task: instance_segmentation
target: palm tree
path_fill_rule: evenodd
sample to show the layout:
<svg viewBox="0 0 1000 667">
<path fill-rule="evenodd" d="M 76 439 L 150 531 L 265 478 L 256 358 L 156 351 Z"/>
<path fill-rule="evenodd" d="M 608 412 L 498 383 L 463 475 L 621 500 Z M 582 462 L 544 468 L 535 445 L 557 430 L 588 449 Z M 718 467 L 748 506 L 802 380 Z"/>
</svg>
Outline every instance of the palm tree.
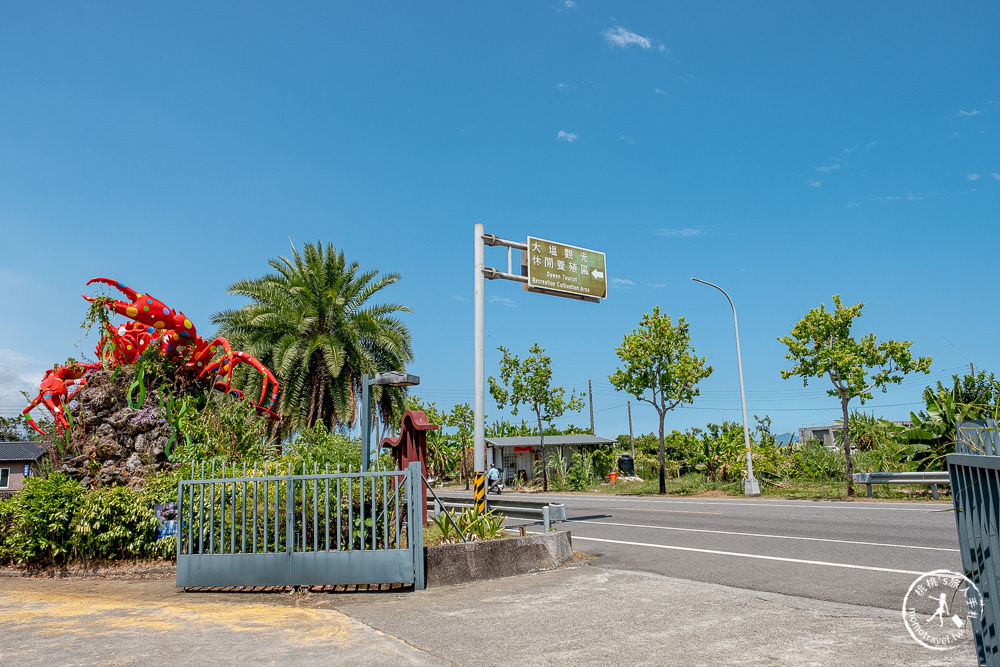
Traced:
<svg viewBox="0 0 1000 667">
<path fill-rule="evenodd" d="M 251 303 L 237 310 L 225 310 L 212 316 L 212 322 L 219 325 L 219 335 L 227 337 L 235 348 L 250 353 L 272 370 L 281 384 L 276 410 L 284 416 L 282 430 L 287 433 L 322 423 L 332 430 L 339 425 L 353 425 L 358 416 L 362 376 L 380 371 L 403 371 L 412 358 L 410 331 L 395 315 L 412 309 L 398 304 L 368 304 L 380 290 L 400 280 L 396 272 L 378 277 L 378 271 L 361 272 L 356 261 L 348 264 L 342 251 L 338 254 L 332 244 L 313 244 L 306 243 L 302 255 L 292 245 L 292 259 L 281 257 L 267 261 L 275 273 L 233 283 L 228 293 L 249 298 Z M 383 423 L 388 424 L 402 412 L 403 394 L 400 388 L 373 387 L 373 400 Z M 245 372 L 235 379 L 248 396 L 260 391 L 258 374 Z"/>
</svg>

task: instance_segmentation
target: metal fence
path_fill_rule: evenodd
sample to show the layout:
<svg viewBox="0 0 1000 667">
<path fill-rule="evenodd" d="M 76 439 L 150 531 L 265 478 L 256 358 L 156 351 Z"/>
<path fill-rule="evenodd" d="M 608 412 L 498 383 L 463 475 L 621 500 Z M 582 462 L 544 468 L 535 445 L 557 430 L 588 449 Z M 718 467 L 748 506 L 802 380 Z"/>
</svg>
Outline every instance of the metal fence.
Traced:
<svg viewBox="0 0 1000 667">
<path fill-rule="evenodd" d="M 979 422 L 963 422 L 958 425 L 956 441 L 956 453 L 947 456 L 961 555 L 966 576 L 975 584 L 981 593 L 983 607 L 980 614 L 972 621 L 979 662 L 984 665 L 1000 665 L 1000 638 L 998 634 L 997 622 L 1000 617 L 1000 535 L 997 530 L 1000 519 L 1000 456 L 996 455 L 998 436 L 996 422 L 990 420 Z"/>
<path fill-rule="evenodd" d="M 192 479 L 179 482 L 177 502 L 179 525 L 177 560 L 177 585 L 184 587 L 277 586 L 402 583 L 424 588 L 423 530 L 419 463 L 401 471 L 335 472 L 284 467 L 280 464 L 267 464 L 261 470 L 233 465 L 192 468 Z"/>
</svg>

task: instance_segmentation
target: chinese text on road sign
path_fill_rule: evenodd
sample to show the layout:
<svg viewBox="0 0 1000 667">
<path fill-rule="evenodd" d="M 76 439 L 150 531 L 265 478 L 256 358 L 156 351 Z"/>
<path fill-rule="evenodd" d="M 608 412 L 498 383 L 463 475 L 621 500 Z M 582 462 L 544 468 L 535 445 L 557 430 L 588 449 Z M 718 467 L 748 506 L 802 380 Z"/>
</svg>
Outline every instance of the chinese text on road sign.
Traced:
<svg viewBox="0 0 1000 667">
<path fill-rule="evenodd" d="M 601 298 L 606 298 L 607 294 L 606 266 L 604 253 L 576 247 L 532 237 L 528 237 L 527 242 L 528 288 L 537 288 L 556 291 L 574 295 Z"/>
</svg>

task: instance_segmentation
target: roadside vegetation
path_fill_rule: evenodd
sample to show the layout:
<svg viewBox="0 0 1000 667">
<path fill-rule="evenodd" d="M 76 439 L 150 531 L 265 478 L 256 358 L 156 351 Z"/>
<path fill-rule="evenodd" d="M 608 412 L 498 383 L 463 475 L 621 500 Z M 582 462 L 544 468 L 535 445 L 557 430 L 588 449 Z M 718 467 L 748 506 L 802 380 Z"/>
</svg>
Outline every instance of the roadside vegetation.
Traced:
<svg viewBox="0 0 1000 667">
<path fill-rule="evenodd" d="M 113 371 L 99 369 L 66 409 L 71 427 L 58 436 L 50 419 L 37 419 L 49 436 L 37 436 L 24 418 L 0 418 L 0 439 L 37 441 L 48 450 L 20 492 L 0 501 L 0 564 L 58 565 L 69 560 L 173 558 L 175 539 L 158 539 L 155 506 L 176 501 L 178 481 L 226 466 L 238 470 L 359 470 L 361 461 L 360 439 L 347 436 L 359 421 L 362 376 L 386 370 L 404 371 L 414 356 L 409 331 L 398 315 L 410 312 L 406 305 L 375 302 L 381 291 L 399 280 L 398 274 L 363 270 L 331 245 L 316 244 L 269 261 L 272 273 L 231 284 L 229 292 L 250 300 L 244 308 L 222 311 L 211 318 L 236 349 L 248 351 L 273 370 L 281 386 L 275 402 L 284 418 L 280 423 L 261 421 L 246 400 L 214 391 L 206 381 L 178 381 L 176 366 L 151 347 L 133 365 Z M 670 410 L 698 400 L 698 383 L 713 371 L 695 352 L 686 318 L 669 316 L 656 307 L 614 349 L 621 364 L 609 378 L 613 386 L 656 409 L 659 431 L 634 437 L 619 435 L 613 445 L 564 448 L 545 443 L 545 436 L 590 433 L 586 427 L 555 427 L 554 421 L 585 407 L 580 397 L 552 384 L 552 360 L 536 342 L 523 358 L 502 347 L 503 360 L 488 385 L 499 408 L 526 409 L 530 421 L 486 420 L 486 437 L 539 436 L 543 445 L 527 481 L 510 475 L 512 490 L 631 494 L 740 495 L 747 476 L 743 424 L 724 421 L 682 431 L 669 428 Z M 763 496 L 838 499 L 854 495 L 850 472 L 939 471 L 954 448 L 959 422 L 1000 418 L 1000 386 L 991 372 L 979 371 L 925 388 L 922 409 L 901 425 L 850 407 L 855 398 L 860 405 L 910 373 L 928 371 L 931 359 L 910 355 L 910 341 L 876 340 L 874 333 L 856 337 L 850 332 L 864 305 L 844 306 L 835 295 L 833 310 L 814 308 L 783 338 L 792 367 L 781 372 L 785 378 L 827 378 L 844 414 L 837 442 L 778 442 L 767 416 L 755 416 L 750 432 L 753 468 Z M 442 409 L 398 387 L 375 387 L 371 416 L 377 438 L 397 431 L 404 410 L 421 410 L 441 429 L 427 432 L 427 473 L 434 484 L 471 487 L 473 415 L 469 402 Z M 500 532 L 496 518 L 470 514 L 439 521 L 427 533 L 431 544 L 496 537 Z M 261 392 L 261 375 L 239 366 L 233 381 L 248 397 Z M 926 487 L 878 487 L 874 493 L 881 498 L 929 497 Z M 87 312 L 84 325 L 110 323 L 100 297 Z M 633 456 L 635 477 L 623 477 L 618 463 L 623 455 Z M 363 491 L 349 502 L 370 503 Z M 98 402 L 112 415 L 106 419 L 96 411 Z M 378 465 L 392 467 L 387 456 Z"/>
</svg>

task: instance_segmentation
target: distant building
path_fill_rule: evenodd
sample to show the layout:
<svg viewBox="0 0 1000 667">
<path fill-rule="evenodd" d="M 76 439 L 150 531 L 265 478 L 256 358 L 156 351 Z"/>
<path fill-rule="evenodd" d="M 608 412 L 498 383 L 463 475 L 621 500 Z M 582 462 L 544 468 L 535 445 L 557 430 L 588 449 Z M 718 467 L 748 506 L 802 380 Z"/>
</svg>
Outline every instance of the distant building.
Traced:
<svg viewBox="0 0 1000 667">
<path fill-rule="evenodd" d="M 39 459 L 46 453 L 46 448 L 34 442 L 0 442 L 0 498 L 9 497 L 21 489 L 25 479 L 36 473 Z"/>
<path fill-rule="evenodd" d="M 837 441 L 837 434 L 839 434 L 843 427 L 841 421 L 828 424 L 803 426 L 798 429 L 798 443 L 806 443 L 813 440 L 821 441 L 826 447 L 839 450 L 840 446 Z M 911 426 L 912 422 L 908 420 L 892 421 L 892 423 L 903 426 Z M 852 445 L 852 452 L 854 448 Z"/>
<path fill-rule="evenodd" d="M 491 462 L 504 472 L 504 481 L 507 485 L 516 477 L 529 482 L 532 478 L 533 463 L 541 459 L 541 448 L 538 435 L 519 437 L 486 437 L 487 451 L 487 467 Z M 582 451 L 591 451 L 600 446 L 614 445 L 616 441 L 587 434 L 577 435 L 545 435 L 543 443 L 549 457 L 558 451 L 566 462 L 571 467 L 573 456 Z"/>
</svg>

